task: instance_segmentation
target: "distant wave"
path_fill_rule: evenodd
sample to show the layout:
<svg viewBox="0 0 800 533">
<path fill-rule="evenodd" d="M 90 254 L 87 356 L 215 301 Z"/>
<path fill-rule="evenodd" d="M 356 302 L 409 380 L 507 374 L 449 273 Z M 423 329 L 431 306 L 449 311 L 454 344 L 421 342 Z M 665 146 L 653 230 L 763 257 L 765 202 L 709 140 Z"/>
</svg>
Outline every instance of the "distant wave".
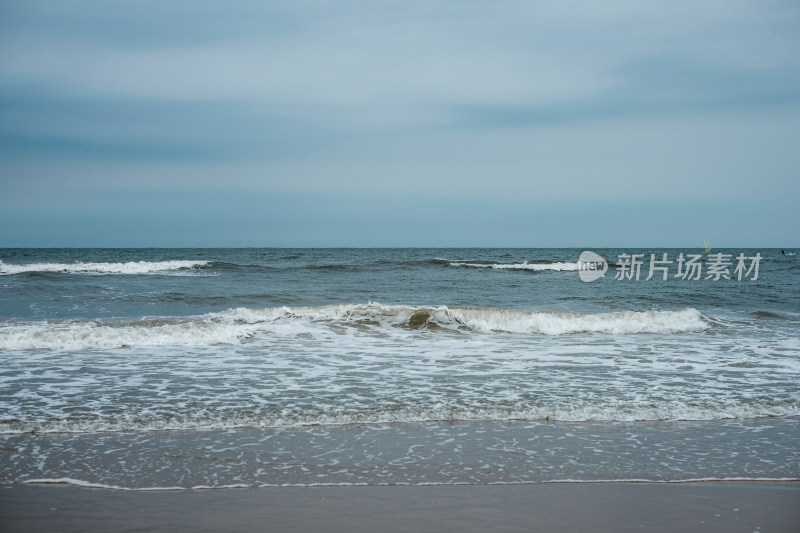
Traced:
<svg viewBox="0 0 800 533">
<path fill-rule="evenodd" d="M 207 265 L 210 261 L 173 260 L 175 261 L 160 261 L 156 262 L 140 261 L 119 263 L 103 262 L 48 263 L 16 264 L 8 264 L 0 261 L 0 275 L 8 275 L 33 272 L 52 273 L 85 274 L 93 274 L 97 275 L 108 274 L 148 274 L 191 269 L 200 266 Z"/>
<path fill-rule="evenodd" d="M 570 262 L 532 262 L 524 261 L 521 263 L 506 263 L 457 261 L 440 258 L 436 258 L 436 262 L 444 262 L 453 267 L 487 268 L 492 269 L 508 270 L 553 271 L 574 271 L 578 270 L 578 264 Z"/>
<path fill-rule="evenodd" d="M 393 333 L 407 329 L 447 330 L 468 333 L 507 333 L 545 335 L 588 333 L 636 334 L 643 333 L 674 333 L 703 330 L 710 327 L 710 321 L 694 308 L 669 311 L 629 311 L 587 314 L 548 312 L 532 312 L 486 308 L 467 308 L 392 306 L 370 303 L 362 305 L 349 304 L 314 307 L 282 307 L 258 309 L 241 308 L 189 318 L 160 318 L 108 323 L 98 321 L 10 322 L 0 326 L 0 348 L 11 350 L 47 349 L 56 350 L 150 346 L 201 346 L 239 342 L 259 334 L 293 334 L 309 328 L 330 328 L 355 327 L 362 331 Z"/>
</svg>

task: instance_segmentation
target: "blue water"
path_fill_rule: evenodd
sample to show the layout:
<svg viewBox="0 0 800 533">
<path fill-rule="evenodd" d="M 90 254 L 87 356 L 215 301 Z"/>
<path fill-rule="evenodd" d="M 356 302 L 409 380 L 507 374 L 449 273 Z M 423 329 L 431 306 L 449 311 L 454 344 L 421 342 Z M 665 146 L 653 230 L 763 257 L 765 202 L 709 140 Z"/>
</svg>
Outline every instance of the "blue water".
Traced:
<svg viewBox="0 0 800 533">
<path fill-rule="evenodd" d="M 519 482 L 624 479 L 663 481 L 730 478 L 800 478 L 800 384 L 800 267 L 795 250 L 755 249 L 711 250 L 593 249 L 610 263 L 604 278 L 585 283 L 576 271 L 579 249 L 7 249 L 0 251 L 0 437 L 5 441 L 0 480 L 20 482 L 41 479 L 131 488 L 290 484 Z M 699 254 L 704 269 L 700 280 L 677 278 L 679 255 Z M 643 254 L 640 279 L 615 279 L 625 254 Z M 730 254 L 729 279 L 705 279 L 716 253 Z M 647 281 L 650 256 L 668 254 L 668 280 L 658 271 Z M 734 271 L 740 253 L 751 263 L 758 253 L 758 274 Z M 691 452 L 679 459 L 664 450 L 682 449 L 673 433 Z"/>
<path fill-rule="evenodd" d="M 750 257 L 759 251 L 763 257 L 759 280 L 728 284 L 727 280 L 661 280 L 660 273 L 645 283 L 646 268 L 638 282 L 613 280 L 613 267 L 604 278 L 587 284 L 569 272 L 452 267 L 451 263 L 518 265 L 527 262 L 575 262 L 582 250 L 576 249 L 7 249 L 0 251 L 0 259 L 5 265 L 46 264 L 65 267 L 66 272 L 26 272 L 0 278 L 2 317 L 19 319 L 96 318 L 152 316 L 188 316 L 240 307 L 309 306 L 377 301 L 385 304 L 471 306 L 526 310 L 561 310 L 571 312 L 595 312 L 609 310 L 651 310 L 659 306 L 692 307 L 703 310 L 744 311 L 767 310 L 797 312 L 799 262 L 796 255 L 781 255 L 780 250 L 733 249 L 712 251 Z M 91 272 L 70 272 L 75 263 L 113 263 L 185 261 L 209 262 L 195 267 L 150 272 L 142 275 L 102 275 Z M 621 254 L 667 255 L 674 261 L 680 252 L 706 255 L 703 250 L 649 249 L 596 249 L 611 263 Z M 672 264 L 671 277 L 678 271 Z"/>
</svg>

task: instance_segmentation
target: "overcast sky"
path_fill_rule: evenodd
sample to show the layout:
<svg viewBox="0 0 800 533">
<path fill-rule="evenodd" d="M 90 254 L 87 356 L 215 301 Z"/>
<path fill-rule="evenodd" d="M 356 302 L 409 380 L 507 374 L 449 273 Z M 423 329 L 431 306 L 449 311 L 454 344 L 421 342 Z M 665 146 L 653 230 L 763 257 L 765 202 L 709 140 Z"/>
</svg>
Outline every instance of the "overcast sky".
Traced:
<svg viewBox="0 0 800 533">
<path fill-rule="evenodd" d="M 700 247 L 708 237 L 716 247 L 800 246 L 800 3 L 793 1 L 438 1 L 202 1 L 3 0 L 0 4 L 0 246 L 451 246 Z"/>
</svg>

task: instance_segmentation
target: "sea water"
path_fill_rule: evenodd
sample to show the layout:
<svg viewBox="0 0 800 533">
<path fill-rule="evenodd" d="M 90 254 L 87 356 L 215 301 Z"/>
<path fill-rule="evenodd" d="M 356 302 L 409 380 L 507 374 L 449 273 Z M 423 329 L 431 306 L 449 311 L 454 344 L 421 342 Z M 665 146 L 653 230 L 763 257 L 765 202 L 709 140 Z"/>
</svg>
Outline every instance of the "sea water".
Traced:
<svg viewBox="0 0 800 533">
<path fill-rule="evenodd" d="M 580 277 L 579 249 L 0 249 L 0 482 L 59 482 L 137 489 L 283 485 L 578 482 L 627 480 L 682 481 L 701 479 L 799 479 L 800 468 L 800 266 L 794 250 L 594 249 L 610 264 L 604 277 L 585 283 Z M 680 275 L 678 257 L 699 254 L 704 269 L 698 279 Z M 625 257 L 637 254 L 644 260 L 639 277 L 624 274 Z M 720 252 L 731 264 L 717 277 L 709 267 Z M 757 256 L 758 271 L 735 271 L 740 253 L 750 267 Z M 668 266 L 648 278 L 651 259 Z"/>
</svg>

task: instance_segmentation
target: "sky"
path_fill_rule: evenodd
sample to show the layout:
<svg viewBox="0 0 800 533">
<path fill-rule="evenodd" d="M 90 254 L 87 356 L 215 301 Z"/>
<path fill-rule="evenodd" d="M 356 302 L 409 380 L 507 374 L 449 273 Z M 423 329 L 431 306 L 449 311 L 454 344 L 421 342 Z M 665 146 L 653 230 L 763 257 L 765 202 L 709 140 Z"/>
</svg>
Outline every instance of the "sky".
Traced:
<svg viewBox="0 0 800 533">
<path fill-rule="evenodd" d="M 3 0 L 0 4 L 0 247 L 364 247 L 701 247 L 707 238 L 716 247 L 800 247 L 800 4 L 795 1 L 475 1 L 471 0 L 207 1 Z"/>
</svg>

